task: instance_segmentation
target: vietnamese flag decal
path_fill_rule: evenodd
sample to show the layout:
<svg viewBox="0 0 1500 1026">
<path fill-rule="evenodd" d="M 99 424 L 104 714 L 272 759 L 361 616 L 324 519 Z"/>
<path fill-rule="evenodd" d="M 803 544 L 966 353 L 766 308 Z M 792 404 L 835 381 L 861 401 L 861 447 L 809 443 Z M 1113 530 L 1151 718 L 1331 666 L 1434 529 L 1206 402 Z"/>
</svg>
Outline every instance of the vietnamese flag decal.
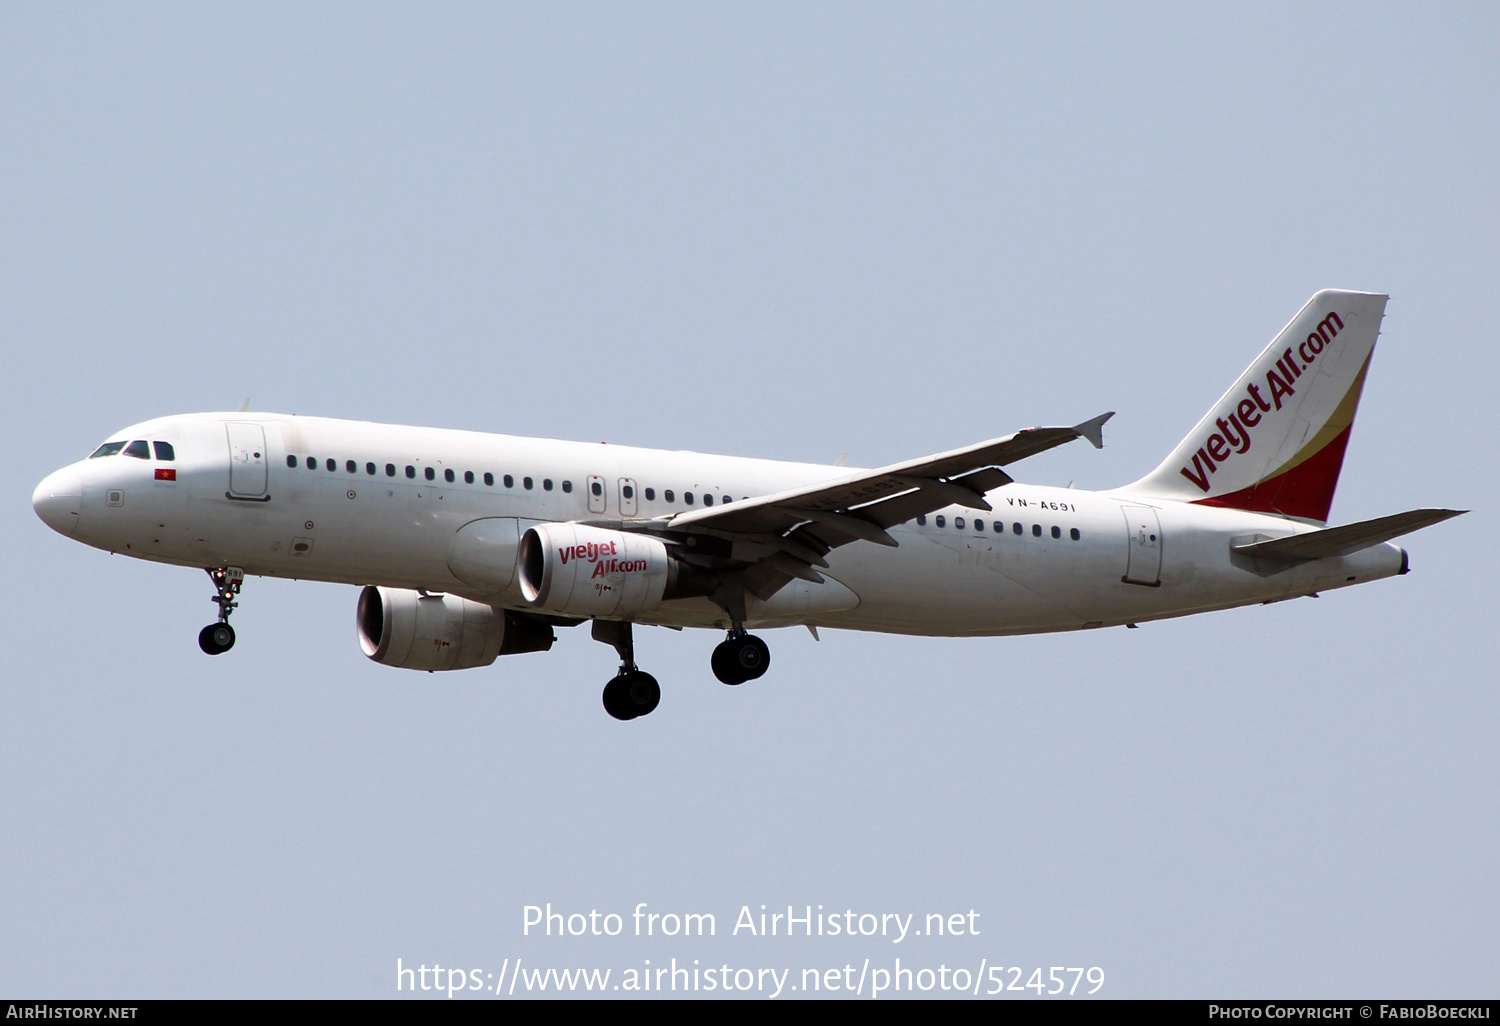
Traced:
<svg viewBox="0 0 1500 1026">
<path fill-rule="evenodd" d="M 159 468 L 155 470 L 155 480 L 162 481 L 176 481 L 176 475 L 175 468 Z"/>
</svg>

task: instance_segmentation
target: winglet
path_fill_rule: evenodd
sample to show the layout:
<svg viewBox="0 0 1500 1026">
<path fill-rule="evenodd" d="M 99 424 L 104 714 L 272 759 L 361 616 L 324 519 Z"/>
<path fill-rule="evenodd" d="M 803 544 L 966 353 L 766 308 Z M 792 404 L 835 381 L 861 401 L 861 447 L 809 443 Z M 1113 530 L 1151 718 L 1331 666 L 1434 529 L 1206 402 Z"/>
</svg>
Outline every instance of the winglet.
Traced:
<svg viewBox="0 0 1500 1026">
<path fill-rule="evenodd" d="M 1073 430 L 1077 432 L 1079 436 L 1086 438 L 1096 449 L 1103 449 L 1102 427 L 1107 421 L 1114 416 L 1114 411 L 1110 411 L 1074 426 Z"/>
<path fill-rule="evenodd" d="M 246 397 L 236 412 L 248 412 L 250 407 L 250 398 Z"/>
</svg>

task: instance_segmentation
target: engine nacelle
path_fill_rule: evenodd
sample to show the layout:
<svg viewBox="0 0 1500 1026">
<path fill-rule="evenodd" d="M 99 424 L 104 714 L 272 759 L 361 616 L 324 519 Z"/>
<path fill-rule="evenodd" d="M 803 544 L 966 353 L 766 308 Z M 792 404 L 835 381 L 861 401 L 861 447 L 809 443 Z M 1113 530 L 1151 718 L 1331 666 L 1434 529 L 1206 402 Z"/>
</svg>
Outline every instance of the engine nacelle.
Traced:
<svg viewBox="0 0 1500 1026">
<path fill-rule="evenodd" d="M 654 537 L 575 524 L 553 523 L 530 527 L 522 537 L 519 553 L 521 595 L 533 607 L 556 614 L 581 617 L 628 616 L 656 608 L 666 598 L 672 598 L 681 565 L 669 555 L 666 544 Z"/>
<path fill-rule="evenodd" d="M 505 616 L 490 606 L 447 594 L 426 595 L 410 590 L 366 586 L 359 597 L 357 615 L 358 633 L 362 650 L 371 659 L 387 665 L 418 670 L 450 670 L 491 665 L 501 652 L 506 632 Z"/>
</svg>

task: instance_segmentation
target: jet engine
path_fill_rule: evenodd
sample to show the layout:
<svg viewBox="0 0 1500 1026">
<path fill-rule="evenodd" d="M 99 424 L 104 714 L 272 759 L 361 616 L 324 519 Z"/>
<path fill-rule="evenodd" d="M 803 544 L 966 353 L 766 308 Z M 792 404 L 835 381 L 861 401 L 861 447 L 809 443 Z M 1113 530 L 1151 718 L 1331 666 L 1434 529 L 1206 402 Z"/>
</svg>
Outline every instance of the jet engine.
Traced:
<svg viewBox="0 0 1500 1026">
<path fill-rule="evenodd" d="M 372 660 L 395 667 L 433 671 L 471 668 L 490 665 L 501 654 L 548 650 L 555 639 L 550 626 L 524 614 L 511 613 L 456 596 L 382 587 L 365 587 L 357 606 L 357 625 L 361 649 Z"/>
<path fill-rule="evenodd" d="M 654 609 L 667 599 L 709 594 L 713 584 L 706 572 L 682 563 L 669 553 L 667 545 L 656 537 L 575 524 L 550 523 L 533 526 L 522 537 L 519 552 L 521 594 L 528 603 L 539 610 L 572 617 L 625 617 Z"/>
</svg>

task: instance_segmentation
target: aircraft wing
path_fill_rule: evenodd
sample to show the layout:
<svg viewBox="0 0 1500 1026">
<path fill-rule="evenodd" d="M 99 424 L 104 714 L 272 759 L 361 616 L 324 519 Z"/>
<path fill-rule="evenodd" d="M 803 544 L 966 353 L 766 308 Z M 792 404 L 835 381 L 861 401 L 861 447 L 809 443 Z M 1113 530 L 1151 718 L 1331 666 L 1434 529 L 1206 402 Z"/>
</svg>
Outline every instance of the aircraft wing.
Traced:
<svg viewBox="0 0 1500 1026">
<path fill-rule="evenodd" d="M 1107 413 L 1071 427 L 1037 427 L 955 450 L 857 473 L 819 484 L 676 515 L 658 523 L 670 531 L 685 531 L 761 541 L 766 547 L 762 556 L 748 559 L 760 573 L 746 573 L 746 586 L 764 598 L 794 577 L 821 582 L 812 565 L 828 566 L 822 557 L 832 548 L 860 540 L 891 546 L 898 544 L 885 529 L 952 504 L 989 511 L 984 493 L 1013 480 L 1000 468 L 1081 437 L 1102 448 L 1102 426 L 1113 414 Z"/>
</svg>

